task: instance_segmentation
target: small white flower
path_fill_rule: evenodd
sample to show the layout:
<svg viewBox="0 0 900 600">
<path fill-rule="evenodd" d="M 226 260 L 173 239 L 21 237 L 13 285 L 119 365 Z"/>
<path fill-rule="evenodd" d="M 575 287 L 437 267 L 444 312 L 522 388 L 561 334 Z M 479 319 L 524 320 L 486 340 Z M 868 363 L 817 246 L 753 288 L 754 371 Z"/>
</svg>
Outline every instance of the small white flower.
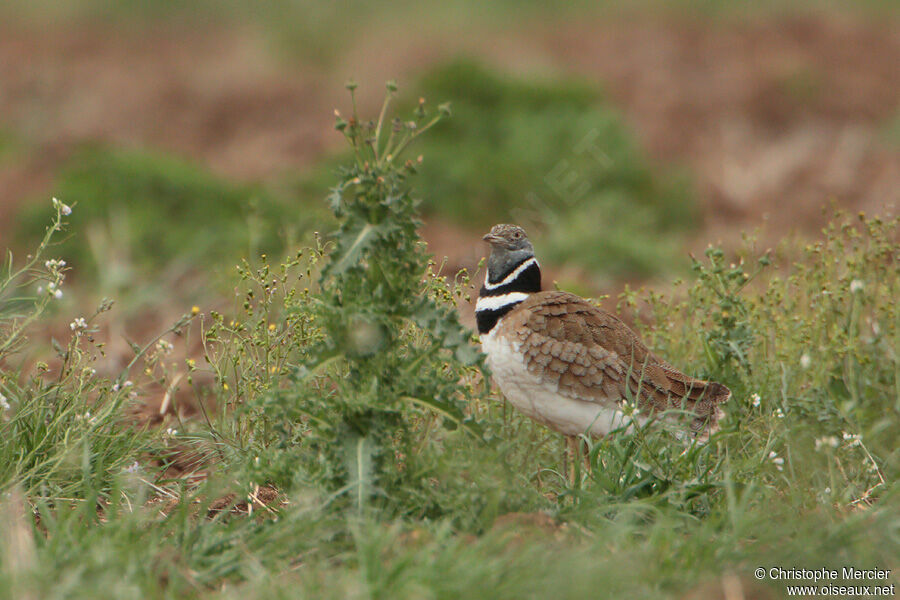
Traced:
<svg viewBox="0 0 900 600">
<path fill-rule="evenodd" d="M 76 420 L 81 421 L 85 421 L 89 424 L 93 424 L 97 421 L 97 417 L 91 415 L 90 411 L 87 411 L 83 414 L 76 414 L 75 416 Z"/>
<path fill-rule="evenodd" d="M 170 427 L 166 429 L 165 433 L 165 437 L 173 437 L 177 435 L 178 434 L 178 430 Z"/>
<path fill-rule="evenodd" d="M 159 351 L 166 354 L 171 353 L 174 349 L 174 344 L 162 339 L 157 342 L 157 347 Z"/>
<path fill-rule="evenodd" d="M 622 399 L 619 403 L 620 408 L 622 413 L 627 416 L 636 416 L 640 414 L 640 409 L 636 403 L 632 402 Z"/>
<path fill-rule="evenodd" d="M 115 383 L 111 388 L 114 393 L 119 391 L 133 386 L 133 382 L 130 380 L 126 380 L 123 384 Z"/>
<path fill-rule="evenodd" d="M 856 293 L 861 292 L 864 288 L 864 282 L 858 279 L 855 279 L 851 281 L 849 289 L 850 289 L 851 293 Z"/>
<path fill-rule="evenodd" d="M 809 368 L 811 365 L 811 358 L 808 353 L 803 353 L 800 358 L 800 365 L 804 370 Z"/>
<path fill-rule="evenodd" d="M 857 434 L 851 434 L 847 432 L 842 432 L 842 436 L 844 441 L 848 442 L 849 447 L 857 446 L 862 444 L 862 439 L 861 435 Z"/>
<path fill-rule="evenodd" d="M 124 472 L 129 473 L 135 473 L 139 471 L 140 470 L 140 466 L 138 462 L 134 461 L 131 465 L 125 468 L 124 467 Z"/>
<path fill-rule="evenodd" d="M 836 436 L 823 436 L 825 437 L 815 439 L 815 449 L 818 451 L 826 447 L 837 448 L 840 442 Z"/>
<path fill-rule="evenodd" d="M 63 295 L 63 293 L 60 289 L 56 289 L 53 293 L 54 298 L 59 299 L 61 299 Z"/>
<path fill-rule="evenodd" d="M 775 417 L 780 419 L 784 419 L 785 415 L 781 408 L 775 408 L 774 413 Z"/>
<path fill-rule="evenodd" d="M 768 457 L 771 461 L 776 467 L 779 471 L 783 471 L 784 459 L 778 456 L 777 452 L 771 450 Z"/>
<path fill-rule="evenodd" d="M 52 259 L 45 261 L 45 267 L 49 270 L 57 270 L 61 268 L 66 266 L 66 261 L 61 259 Z"/>
<path fill-rule="evenodd" d="M 2 394 L 0 394 L 0 408 L 4 411 L 8 411 L 11 407 L 9 403 L 7 398 Z"/>
<path fill-rule="evenodd" d="M 42 295 L 44 290 L 43 286 L 39 285 L 37 288 L 37 292 L 40 296 L 41 293 Z"/>
<path fill-rule="evenodd" d="M 755 393 L 751 395 L 750 400 L 752 406 L 755 407 L 759 407 L 761 402 L 761 398 L 759 394 Z"/>
<path fill-rule="evenodd" d="M 70 329 L 73 331 L 80 331 L 86 329 L 87 325 L 86 321 L 83 317 L 79 317 L 75 319 L 70 323 Z"/>
<path fill-rule="evenodd" d="M 71 207 L 63 203 L 54 197 L 52 200 L 54 207 L 58 209 L 62 214 L 66 216 L 71 215 L 72 211 Z"/>
</svg>

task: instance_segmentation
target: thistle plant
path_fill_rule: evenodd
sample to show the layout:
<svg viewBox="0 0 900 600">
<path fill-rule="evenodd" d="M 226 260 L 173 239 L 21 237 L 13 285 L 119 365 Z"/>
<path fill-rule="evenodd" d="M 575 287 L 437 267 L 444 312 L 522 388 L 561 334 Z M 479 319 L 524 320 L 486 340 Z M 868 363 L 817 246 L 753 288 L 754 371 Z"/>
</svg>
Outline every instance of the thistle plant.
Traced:
<svg viewBox="0 0 900 600">
<path fill-rule="evenodd" d="M 354 504 L 360 509 L 374 493 L 388 497 L 398 482 L 414 483 L 425 475 L 412 467 L 423 440 L 438 422 L 446 428 L 475 432 L 466 410 L 472 392 L 469 374 L 481 366 L 480 356 L 460 322 L 444 282 L 431 273 L 429 256 L 417 233 L 419 201 L 413 197 L 409 182 L 422 158 L 404 160 L 403 154 L 416 139 L 450 113 L 445 105 L 432 112 L 421 98 L 410 120 L 388 119 L 389 108 L 397 87 L 389 82 L 385 102 L 376 121 L 364 121 L 357 115 L 353 84 L 348 85 L 354 109 L 347 119 L 336 111 L 336 129 L 343 133 L 353 152 L 353 160 L 339 172 L 339 181 L 327 199 L 341 227 L 325 241 L 328 258 L 317 282 L 318 291 L 305 306 L 296 306 L 295 311 L 312 311 L 319 332 L 302 365 L 293 372 L 291 389 L 273 392 L 268 401 L 268 412 L 284 409 L 283 418 L 295 420 L 303 433 L 283 431 L 282 448 L 299 442 L 315 455 L 310 475 L 332 488 L 352 495 Z"/>
</svg>

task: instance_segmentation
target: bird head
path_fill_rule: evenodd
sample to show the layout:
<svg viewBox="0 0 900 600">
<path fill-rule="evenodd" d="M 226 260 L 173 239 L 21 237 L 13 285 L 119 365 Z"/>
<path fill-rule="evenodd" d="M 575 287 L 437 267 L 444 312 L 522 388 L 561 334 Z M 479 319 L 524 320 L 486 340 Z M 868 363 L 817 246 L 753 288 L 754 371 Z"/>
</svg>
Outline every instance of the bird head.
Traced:
<svg viewBox="0 0 900 600">
<path fill-rule="evenodd" d="M 482 238 L 491 245 L 491 252 L 488 262 L 488 271 L 492 279 L 500 279 L 512 271 L 519 265 L 534 256 L 534 249 L 525 232 L 521 227 L 510 224 L 498 224 L 491 228 L 490 232 Z"/>
</svg>

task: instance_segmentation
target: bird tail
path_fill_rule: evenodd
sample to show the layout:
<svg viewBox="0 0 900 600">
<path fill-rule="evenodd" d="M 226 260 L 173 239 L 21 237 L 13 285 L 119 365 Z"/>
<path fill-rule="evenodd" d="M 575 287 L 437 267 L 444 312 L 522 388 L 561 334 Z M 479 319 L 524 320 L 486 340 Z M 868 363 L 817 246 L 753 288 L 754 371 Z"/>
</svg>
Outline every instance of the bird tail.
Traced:
<svg viewBox="0 0 900 600">
<path fill-rule="evenodd" d="M 726 403 L 731 397 L 731 390 L 725 385 L 715 382 L 701 382 L 705 384 L 702 392 L 702 396 L 698 398 L 694 406 L 694 411 L 697 416 L 693 419 L 691 427 L 695 432 L 697 441 L 703 443 L 707 442 L 710 436 L 719 430 L 719 420 L 726 416 L 720 405 Z"/>
</svg>

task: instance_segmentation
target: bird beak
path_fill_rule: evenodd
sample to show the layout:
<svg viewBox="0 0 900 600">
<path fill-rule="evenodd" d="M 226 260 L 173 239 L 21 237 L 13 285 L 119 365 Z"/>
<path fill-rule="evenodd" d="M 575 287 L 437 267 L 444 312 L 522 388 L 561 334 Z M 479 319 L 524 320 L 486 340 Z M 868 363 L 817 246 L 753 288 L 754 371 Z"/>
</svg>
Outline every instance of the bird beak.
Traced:
<svg viewBox="0 0 900 600">
<path fill-rule="evenodd" d="M 504 243 L 504 239 L 502 237 L 489 233 L 484 235 L 482 239 L 487 242 L 493 245 L 496 244 L 500 244 Z"/>
</svg>

